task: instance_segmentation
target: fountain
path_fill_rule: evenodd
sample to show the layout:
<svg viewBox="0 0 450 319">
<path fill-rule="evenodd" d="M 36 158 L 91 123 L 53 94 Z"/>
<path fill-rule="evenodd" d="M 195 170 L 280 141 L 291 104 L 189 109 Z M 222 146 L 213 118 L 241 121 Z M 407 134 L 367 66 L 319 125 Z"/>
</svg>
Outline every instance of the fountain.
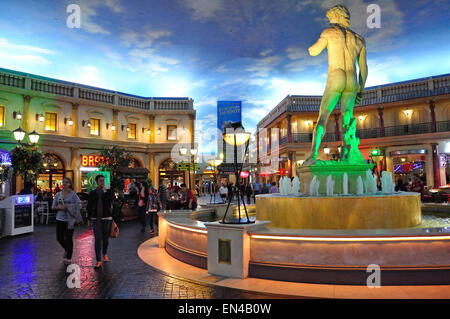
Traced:
<svg viewBox="0 0 450 319">
<path fill-rule="evenodd" d="M 298 167 L 293 181 L 284 176 L 280 181 L 280 194 L 265 194 L 256 196 L 256 207 L 248 208 L 256 212 L 256 223 L 250 226 L 222 225 L 216 222 L 199 225 L 189 217 L 182 222 L 176 215 L 172 219 L 160 214 L 160 247 L 165 247 L 169 254 L 190 264 L 205 268 L 213 274 L 243 278 L 247 276 L 268 279 L 314 283 L 366 285 L 366 265 L 377 264 L 383 269 L 383 285 L 396 284 L 450 284 L 450 228 L 416 228 L 422 221 L 420 194 L 408 192 L 395 192 L 392 173 L 384 171 L 381 176 L 381 192 L 377 187 L 377 176 L 372 174 L 373 164 L 367 164 L 359 149 L 359 140 L 356 136 L 356 119 L 352 116 L 355 100 L 347 101 L 347 107 L 343 111 L 343 141 L 340 161 L 318 159 L 318 151 L 327 126 L 322 115 L 333 110 L 342 93 L 326 90 L 324 94 L 330 102 L 321 104 L 320 115 L 314 130 L 311 153 L 302 166 Z M 331 23 L 328 34 L 345 40 L 341 31 L 349 26 L 349 12 L 344 6 L 334 6 L 327 15 Z M 352 37 L 351 41 L 332 41 L 336 47 L 327 51 L 338 53 L 329 59 L 330 70 L 334 69 L 333 62 L 355 66 L 356 60 L 344 61 L 344 43 L 354 46 L 350 49 L 359 52 L 365 43 L 350 33 L 346 33 Z M 353 92 L 358 104 L 362 97 L 367 68 L 365 57 L 358 60 L 361 82 L 358 91 Z M 330 71 L 328 82 L 338 83 L 343 88 L 347 87 L 345 81 Z M 325 47 L 320 40 L 308 50 L 313 55 L 319 54 Z M 301 193 L 300 185 L 304 186 L 304 194 Z"/>
</svg>

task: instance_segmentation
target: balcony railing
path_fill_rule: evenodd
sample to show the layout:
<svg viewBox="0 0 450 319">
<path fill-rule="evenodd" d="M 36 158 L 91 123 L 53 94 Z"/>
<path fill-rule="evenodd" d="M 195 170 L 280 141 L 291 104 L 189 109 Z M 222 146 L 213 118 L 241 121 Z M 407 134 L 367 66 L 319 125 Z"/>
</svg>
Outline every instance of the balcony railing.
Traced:
<svg viewBox="0 0 450 319">
<path fill-rule="evenodd" d="M 167 110 L 171 111 L 186 110 L 193 110 L 193 100 L 188 98 L 175 98 L 141 97 L 99 88 L 91 87 L 75 83 L 32 75 L 21 72 L 3 69 L 0 68 L 0 85 L 22 89 L 38 93 L 43 93 L 72 98 L 123 106 L 147 110 Z"/>
<path fill-rule="evenodd" d="M 433 133 L 432 122 L 428 122 L 426 123 L 421 123 L 392 126 L 384 127 L 384 137 L 400 136 Z M 361 139 L 379 138 L 381 135 L 380 128 L 373 128 L 369 129 L 356 130 L 356 136 Z M 292 133 L 292 143 L 311 143 L 312 141 L 313 133 Z M 441 121 L 436 123 L 436 132 L 450 132 L 450 121 Z M 332 142 L 336 141 L 335 132 L 327 132 L 323 138 L 323 142 Z M 280 139 L 280 145 L 287 143 L 287 136 Z"/>
</svg>

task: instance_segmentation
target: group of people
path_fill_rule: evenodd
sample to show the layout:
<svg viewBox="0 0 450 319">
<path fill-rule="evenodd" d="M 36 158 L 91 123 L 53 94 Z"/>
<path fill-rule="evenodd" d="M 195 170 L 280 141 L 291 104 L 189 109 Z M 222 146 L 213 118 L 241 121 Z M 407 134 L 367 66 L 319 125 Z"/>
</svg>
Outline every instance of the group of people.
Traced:
<svg viewBox="0 0 450 319">
<path fill-rule="evenodd" d="M 109 241 L 113 219 L 113 213 L 112 208 L 113 196 L 111 190 L 105 189 L 105 178 L 101 175 L 97 175 L 95 179 L 98 187 L 89 193 L 87 206 L 88 226 L 93 228 L 95 243 L 96 266 L 93 268 L 98 269 L 102 267 L 102 262 L 110 262 L 107 254 Z M 63 179 L 61 190 L 55 194 L 52 205 L 52 210 L 56 211 L 56 230 L 57 240 L 64 250 L 64 261 L 67 265 L 72 263 L 73 247 L 73 235 L 75 224 L 82 223 L 83 219 L 80 212 L 81 208 L 81 202 L 78 196 L 73 190 L 72 181 L 67 177 Z"/>
</svg>

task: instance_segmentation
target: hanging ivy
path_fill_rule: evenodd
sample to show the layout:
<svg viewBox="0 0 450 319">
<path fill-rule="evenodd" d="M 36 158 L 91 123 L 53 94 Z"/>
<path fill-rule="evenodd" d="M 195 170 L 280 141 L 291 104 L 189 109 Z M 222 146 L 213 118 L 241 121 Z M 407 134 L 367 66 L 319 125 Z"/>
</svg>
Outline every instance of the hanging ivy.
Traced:
<svg viewBox="0 0 450 319">
<path fill-rule="evenodd" d="M 11 162 L 13 170 L 13 174 L 21 176 L 24 182 L 34 182 L 37 180 L 40 170 L 41 163 L 43 158 L 42 153 L 38 151 L 34 148 L 30 148 L 21 146 L 16 146 L 11 152 Z"/>
</svg>

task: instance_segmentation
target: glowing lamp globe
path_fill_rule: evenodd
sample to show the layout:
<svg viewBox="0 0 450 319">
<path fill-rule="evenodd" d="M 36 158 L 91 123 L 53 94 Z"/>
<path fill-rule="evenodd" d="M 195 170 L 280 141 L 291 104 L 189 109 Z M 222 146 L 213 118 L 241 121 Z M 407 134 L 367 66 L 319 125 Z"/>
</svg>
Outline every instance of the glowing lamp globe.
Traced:
<svg viewBox="0 0 450 319">
<path fill-rule="evenodd" d="M 19 127 L 19 128 L 13 131 L 14 138 L 17 142 L 21 142 L 24 139 L 25 135 L 26 132 Z"/>
<path fill-rule="evenodd" d="M 240 123 L 237 123 L 234 127 L 225 129 L 225 133 L 222 135 L 227 144 L 239 146 L 247 142 L 249 139 L 251 135 L 251 133 L 245 132 L 244 129 Z"/>
<path fill-rule="evenodd" d="M 222 164 L 223 160 L 221 159 L 211 159 L 213 160 L 209 160 L 208 162 L 211 166 L 216 167 Z"/>
<path fill-rule="evenodd" d="M 181 149 L 180 147 L 180 151 L 179 149 L 181 155 L 186 155 L 187 153 L 187 148 L 183 147 Z"/>
<path fill-rule="evenodd" d="M 36 131 L 33 131 L 33 132 L 29 134 L 29 139 L 31 144 L 35 144 L 38 143 L 40 136 Z"/>
<path fill-rule="evenodd" d="M 380 156 L 380 150 L 376 149 L 374 149 L 371 151 L 371 155 L 374 156 Z"/>
</svg>

